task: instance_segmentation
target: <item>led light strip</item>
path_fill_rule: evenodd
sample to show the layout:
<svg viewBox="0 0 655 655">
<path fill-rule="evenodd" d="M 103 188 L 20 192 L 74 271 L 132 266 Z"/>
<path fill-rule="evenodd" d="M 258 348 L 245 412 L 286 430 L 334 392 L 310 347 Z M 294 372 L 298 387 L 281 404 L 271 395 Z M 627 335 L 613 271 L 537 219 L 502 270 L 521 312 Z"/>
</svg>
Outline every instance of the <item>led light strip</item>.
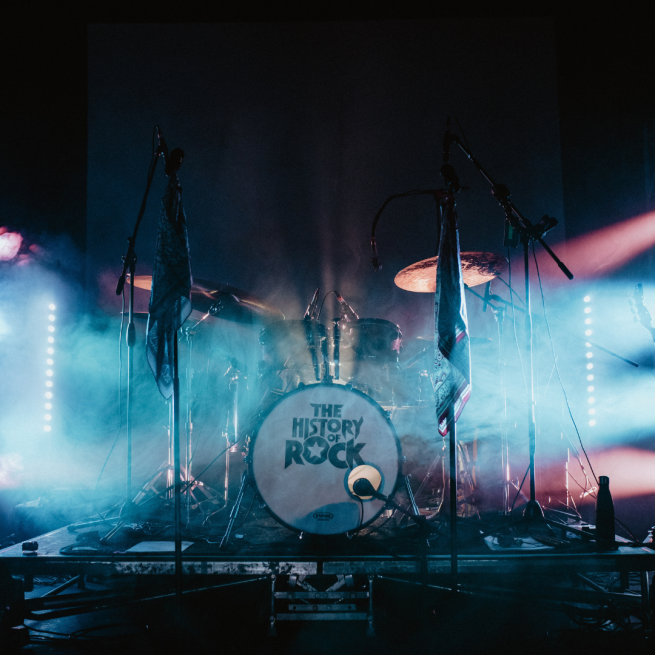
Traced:
<svg viewBox="0 0 655 655">
<path fill-rule="evenodd" d="M 55 341 L 54 334 L 55 330 L 54 323 L 56 319 L 54 312 L 56 307 L 52 302 L 48 306 L 49 310 L 47 332 L 48 333 L 47 340 L 48 345 L 46 349 L 47 356 L 46 361 L 47 365 L 45 387 L 46 385 L 45 399 L 46 397 L 45 408 L 46 412 L 44 416 L 44 431 L 49 432 L 52 430 L 52 416 L 51 412 L 53 407 L 53 380 L 54 372 L 53 368 L 54 364 L 54 345 Z"/>
<path fill-rule="evenodd" d="M 591 361 L 588 361 L 586 367 L 588 371 L 587 380 L 589 384 L 586 391 L 590 394 L 588 397 L 588 403 L 590 407 L 588 410 L 590 417 L 588 424 L 592 427 L 596 425 L 596 420 L 594 417 L 596 410 L 594 406 L 596 398 L 592 395 L 595 388 L 593 384 L 594 376 L 592 372 L 594 365 Z M 586 316 L 584 321 L 585 325 L 585 336 L 590 337 L 593 333 L 591 326 L 593 321 L 590 315 L 592 311 L 591 302 L 591 297 L 587 294 L 583 299 L 585 304 L 584 311 Z M 593 358 L 593 353 L 591 343 L 587 342 L 585 344 L 587 348 L 586 357 L 589 360 Z"/>
</svg>

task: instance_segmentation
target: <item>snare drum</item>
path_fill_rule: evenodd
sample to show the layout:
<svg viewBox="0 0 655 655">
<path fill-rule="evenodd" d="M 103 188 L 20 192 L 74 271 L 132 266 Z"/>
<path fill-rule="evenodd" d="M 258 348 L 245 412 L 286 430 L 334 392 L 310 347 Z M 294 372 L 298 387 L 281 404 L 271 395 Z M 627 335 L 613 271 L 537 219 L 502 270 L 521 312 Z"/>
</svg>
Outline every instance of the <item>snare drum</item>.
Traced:
<svg viewBox="0 0 655 655">
<path fill-rule="evenodd" d="M 314 320 L 284 320 L 272 323 L 261 331 L 259 340 L 263 348 L 263 361 L 266 368 L 279 376 L 283 380 L 282 390 L 296 389 L 299 383 L 310 384 L 325 378 L 328 366 L 327 335 L 325 326 Z"/>
<path fill-rule="evenodd" d="M 384 509 L 384 501 L 375 498 L 360 499 L 348 489 L 348 475 L 353 468 L 366 463 L 376 469 L 382 478 L 378 491 L 387 496 L 393 494 L 398 479 L 401 460 L 399 441 L 395 430 L 385 411 L 372 399 L 359 391 L 335 384 L 321 383 L 298 389 L 283 396 L 266 414 L 254 432 L 250 450 L 250 476 L 259 495 L 274 518 L 292 530 L 320 535 L 334 535 L 356 530 L 376 519 Z"/>
<path fill-rule="evenodd" d="M 402 341 L 402 334 L 398 326 L 385 319 L 365 318 L 343 324 L 340 337 L 339 360 L 339 376 L 341 380 L 351 382 L 354 387 L 369 395 L 382 404 L 393 404 L 393 390 L 399 376 L 398 359 Z"/>
</svg>

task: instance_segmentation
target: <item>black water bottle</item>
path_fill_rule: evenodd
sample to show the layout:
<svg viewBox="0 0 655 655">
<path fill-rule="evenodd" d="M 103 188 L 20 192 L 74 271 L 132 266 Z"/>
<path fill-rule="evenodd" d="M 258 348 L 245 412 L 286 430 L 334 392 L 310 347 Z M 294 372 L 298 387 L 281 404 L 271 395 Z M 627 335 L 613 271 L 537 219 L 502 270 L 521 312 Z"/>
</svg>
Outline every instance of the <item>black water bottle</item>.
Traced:
<svg viewBox="0 0 655 655">
<path fill-rule="evenodd" d="M 599 487 L 597 495 L 596 512 L 596 535 L 599 539 L 597 545 L 599 550 L 606 550 L 616 548 L 614 526 L 615 521 L 614 516 L 614 507 L 612 498 L 609 487 L 609 476 L 599 476 Z"/>
</svg>

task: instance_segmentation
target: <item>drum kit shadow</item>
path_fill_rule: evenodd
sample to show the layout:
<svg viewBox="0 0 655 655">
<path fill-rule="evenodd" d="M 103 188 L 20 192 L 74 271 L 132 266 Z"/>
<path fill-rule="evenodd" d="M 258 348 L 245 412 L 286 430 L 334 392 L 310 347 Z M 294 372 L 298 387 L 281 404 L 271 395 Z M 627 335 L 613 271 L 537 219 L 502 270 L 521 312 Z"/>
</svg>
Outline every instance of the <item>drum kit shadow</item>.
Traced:
<svg viewBox="0 0 655 655">
<path fill-rule="evenodd" d="M 302 319 L 287 319 L 274 305 L 232 286 L 195 279 L 191 294 L 193 311 L 179 337 L 187 339 L 187 370 L 192 372 L 193 336 L 201 325 L 209 326 L 214 318 L 259 327 L 260 358 L 256 376 L 249 375 L 236 357 L 228 357 L 229 392 L 224 402 L 225 476 L 213 489 L 191 476 L 193 374 L 186 374 L 186 466 L 183 470 L 188 524 L 191 511 L 201 511 L 204 523 L 234 500 L 222 545 L 228 541 L 247 485 L 251 486 L 262 504 L 277 522 L 296 532 L 318 535 L 350 534 L 375 521 L 388 508 L 383 499 L 402 489 L 412 514 L 436 515 L 443 501 L 445 444 L 437 432 L 432 386 L 433 336 L 404 341 L 400 326 L 382 318 L 361 318 L 335 290 L 341 313 L 327 325 L 320 321 L 318 288 Z M 469 287 L 488 282 L 504 271 L 505 259 L 489 253 L 461 253 L 464 282 Z M 404 268 L 395 278 L 396 285 L 411 292 L 435 292 L 436 256 Z M 460 515 L 469 516 L 476 511 L 470 500 L 475 490 L 471 453 L 465 443 L 457 446 L 461 484 Z M 353 470 L 370 481 L 378 496 L 361 497 L 352 490 Z M 151 276 L 135 276 L 134 287 L 150 290 Z M 166 473 L 169 491 L 173 483 L 171 445 Z M 150 480 L 139 497 L 156 493 L 158 487 Z"/>
</svg>

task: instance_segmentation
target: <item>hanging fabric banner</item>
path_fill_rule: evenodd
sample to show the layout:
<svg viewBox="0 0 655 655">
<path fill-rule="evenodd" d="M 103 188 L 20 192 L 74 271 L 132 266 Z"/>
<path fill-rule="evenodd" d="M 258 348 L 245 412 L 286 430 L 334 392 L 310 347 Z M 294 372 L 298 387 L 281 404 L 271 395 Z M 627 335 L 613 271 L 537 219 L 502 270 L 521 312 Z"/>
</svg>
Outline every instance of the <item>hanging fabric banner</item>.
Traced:
<svg viewBox="0 0 655 655">
<path fill-rule="evenodd" d="M 147 358 L 159 389 L 164 398 L 169 399 L 173 393 L 174 353 L 174 341 L 177 337 L 177 332 L 191 312 L 191 293 L 192 279 L 186 221 L 181 196 L 181 187 L 176 173 L 172 173 L 169 178 L 163 197 L 153 271 L 146 343 Z"/>
<path fill-rule="evenodd" d="M 435 336 L 434 340 L 435 364 L 433 383 L 436 410 L 440 435 L 447 435 L 447 415 L 449 406 L 453 405 L 454 420 L 457 420 L 470 396 L 471 387 L 470 348 L 463 280 L 461 266 L 458 229 L 453 195 L 443 199 L 440 210 L 440 237 L 436 277 L 435 308 Z"/>
</svg>

